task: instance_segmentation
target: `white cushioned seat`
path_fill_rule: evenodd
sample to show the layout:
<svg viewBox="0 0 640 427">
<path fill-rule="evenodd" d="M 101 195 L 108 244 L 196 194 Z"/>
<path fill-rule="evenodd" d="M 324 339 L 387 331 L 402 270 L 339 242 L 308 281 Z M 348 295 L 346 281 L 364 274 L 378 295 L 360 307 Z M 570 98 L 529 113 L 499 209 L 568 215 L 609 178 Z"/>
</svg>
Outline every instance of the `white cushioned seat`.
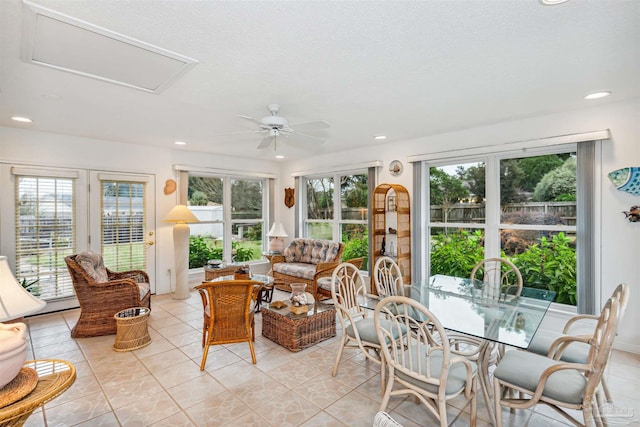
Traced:
<svg viewBox="0 0 640 427">
<path fill-rule="evenodd" d="M 494 377 L 511 384 L 532 391 L 536 389 L 542 374 L 549 367 L 566 362 L 561 362 L 536 354 L 528 352 L 513 350 L 506 353 L 494 371 Z M 553 399 L 574 404 L 580 404 L 583 399 L 587 379 L 579 371 L 571 369 L 569 370 L 561 370 L 550 375 L 543 391 L 543 396 Z"/>
</svg>

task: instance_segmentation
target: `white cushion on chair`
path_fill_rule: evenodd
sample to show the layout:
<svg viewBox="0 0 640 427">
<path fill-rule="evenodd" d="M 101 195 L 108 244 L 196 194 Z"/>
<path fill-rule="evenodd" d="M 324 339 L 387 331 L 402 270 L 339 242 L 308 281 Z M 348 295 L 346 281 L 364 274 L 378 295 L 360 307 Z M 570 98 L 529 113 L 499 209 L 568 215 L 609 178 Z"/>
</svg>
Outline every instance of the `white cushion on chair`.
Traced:
<svg viewBox="0 0 640 427">
<path fill-rule="evenodd" d="M 365 318 L 355 322 L 361 340 L 368 342 L 373 343 L 379 344 L 379 341 L 373 318 Z M 380 326 L 388 330 L 390 329 L 390 322 L 385 319 L 380 319 Z M 355 337 L 353 329 L 353 325 L 349 325 L 346 329 L 346 333 L 351 337 Z M 404 334 L 404 329 L 402 333 Z"/>
<path fill-rule="evenodd" d="M 588 344 L 580 342 L 572 342 L 562 354 L 560 360 L 573 363 L 586 363 L 590 347 Z M 554 340 L 567 335 L 559 334 L 541 334 L 539 331 L 534 337 L 526 351 L 546 356 Z"/>
<path fill-rule="evenodd" d="M 458 392 L 464 388 L 466 384 L 466 367 L 461 363 L 456 363 L 450 367 L 447 379 L 446 390 L 446 394 L 450 395 Z M 426 351 L 421 351 L 420 357 L 422 357 L 420 364 L 423 370 L 422 374 L 431 378 L 436 378 L 440 377 L 442 368 L 442 351 L 436 350 L 430 354 L 428 364 L 427 362 Z M 396 376 L 401 379 L 433 393 L 437 393 L 438 389 L 437 385 L 432 384 L 421 381 L 396 369 Z M 412 358 L 415 362 L 415 369 L 417 372 L 417 351 L 415 345 L 411 350 Z M 473 373 L 477 370 L 477 364 L 471 363 Z M 428 365 L 430 370 L 430 375 L 427 375 L 425 370 Z M 419 346 L 423 349 L 425 347 Z"/>
<path fill-rule="evenodd" d="M 494 371 L 494 376 L 507 383 L 532 391 L 536 389 L 543 371 L 551 366 L 565 362 L 558 361 L 536 354 L 524 351 L 513 350 L 506 353 Z M 578 404 L 582 402 L 587 380 L 579 370 L 561 370 L 551 374 L 548 378 L 543 392 L 543 396 L 567 403 Z"/>
</svg>

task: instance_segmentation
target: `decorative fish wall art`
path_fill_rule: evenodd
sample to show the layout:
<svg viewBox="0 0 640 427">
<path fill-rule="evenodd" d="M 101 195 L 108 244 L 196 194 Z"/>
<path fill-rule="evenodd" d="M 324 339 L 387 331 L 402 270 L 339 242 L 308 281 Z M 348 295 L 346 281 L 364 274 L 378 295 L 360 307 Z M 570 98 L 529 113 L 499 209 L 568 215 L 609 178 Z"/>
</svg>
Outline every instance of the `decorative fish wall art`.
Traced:
<svg viewBox="0 0 640 427">
<path fill-rule="evenodd" d="M 624 191 L 637 196 L 640 196 L 640 167 L 626 167 L 610 172 L 608 175 L 609 179 L 611 180 L 618 190 Z"/>
</svg>

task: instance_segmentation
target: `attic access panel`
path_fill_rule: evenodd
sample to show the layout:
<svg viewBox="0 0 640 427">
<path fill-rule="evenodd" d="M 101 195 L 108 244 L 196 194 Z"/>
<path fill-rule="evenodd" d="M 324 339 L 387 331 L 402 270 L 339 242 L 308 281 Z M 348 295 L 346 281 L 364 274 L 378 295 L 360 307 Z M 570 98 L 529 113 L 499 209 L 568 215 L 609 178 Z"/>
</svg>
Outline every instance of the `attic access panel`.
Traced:
<svg viewBox="0 0 640 427">
<path fill-rule="evenodd" d="M 42 7 L 26 2 L 23 7 L 23 34 L 22 57 L 24 61 L 153 93 L 157 93 L 166 88 L 197 63 L 194 59 L 175 53 Z"/>
</svg>

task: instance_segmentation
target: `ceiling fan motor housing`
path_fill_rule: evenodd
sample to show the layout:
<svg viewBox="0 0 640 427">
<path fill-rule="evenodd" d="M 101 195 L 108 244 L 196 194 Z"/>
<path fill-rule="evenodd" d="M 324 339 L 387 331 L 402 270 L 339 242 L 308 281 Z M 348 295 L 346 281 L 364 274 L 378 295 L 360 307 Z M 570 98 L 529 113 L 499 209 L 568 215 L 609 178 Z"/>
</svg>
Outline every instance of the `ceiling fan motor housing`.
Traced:
<svg viewBox="0 0 640 427">
<path fill-rule="evenodd" d="M 280 129 L 288 127 L 288 120 L 280 116 L 275 115 L 273 116 L 267 116 L 262 118 L 261 121 L 265 128 L 274 129 L 272 128 Z"/>
</svg>

